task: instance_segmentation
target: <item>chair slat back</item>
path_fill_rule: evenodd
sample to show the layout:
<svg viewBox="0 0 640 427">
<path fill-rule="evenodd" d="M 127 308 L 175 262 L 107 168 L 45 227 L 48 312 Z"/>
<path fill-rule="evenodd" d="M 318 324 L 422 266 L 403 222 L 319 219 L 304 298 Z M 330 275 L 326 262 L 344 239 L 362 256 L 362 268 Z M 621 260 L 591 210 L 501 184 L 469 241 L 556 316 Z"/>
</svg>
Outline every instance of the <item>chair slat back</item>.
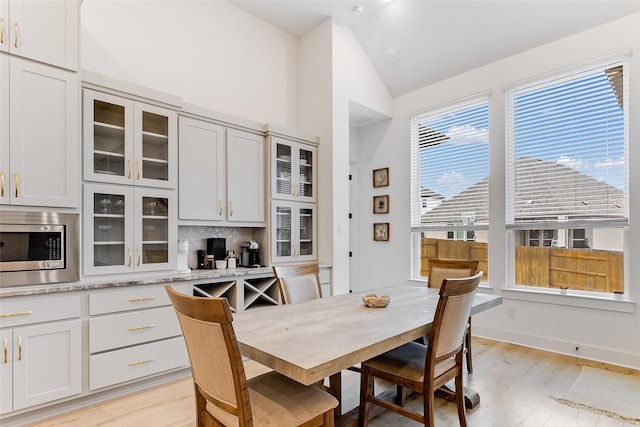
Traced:
<svg viewBox="0 0 640 427">
<path fill-rule="evenodd" d="M 243 363 L 232 325 L 232 315 L 226 298 L 206 298 L 189 296 L 177 292 L 169 286 L 165 286 L 173 305 L 180 323 L 188 350 L 194 382 L 209 402 L 226 412 L 239 417 L 251 418 L 249 397 L 247 389 Z"/>
<path fill-rule="evenodd" d="M 285 266 L 273 266 L 273 272 L 278 281 L 278 286 L 280 291 L 282 304 L 287 304 L 298 303 L 310 300 L 321 298 L 321 289 L 319 277 L 319 269 L 317 264 L 305 264 L 307 265 Z"/>
<path fill-rule="evenodd" d="M 467 323 L 477 288 L 484 272 L 480 272 L 470 277 L 445 279 L 440 288 L 440 296 L 429 337 L 429 346 L 434 353 L 436 360 L 448 357 L 458 351 L 462 346 Z"/>
<path fill-rule="evenodd" d="M 479 260 L 463 259 L 447 259 L 431 258 L 429 260 L 428 287 L 439 289 L 444 279 L 449 278 L 456 278 L 469 277 L 476 274 L 479 264 Z"/>
</svg>

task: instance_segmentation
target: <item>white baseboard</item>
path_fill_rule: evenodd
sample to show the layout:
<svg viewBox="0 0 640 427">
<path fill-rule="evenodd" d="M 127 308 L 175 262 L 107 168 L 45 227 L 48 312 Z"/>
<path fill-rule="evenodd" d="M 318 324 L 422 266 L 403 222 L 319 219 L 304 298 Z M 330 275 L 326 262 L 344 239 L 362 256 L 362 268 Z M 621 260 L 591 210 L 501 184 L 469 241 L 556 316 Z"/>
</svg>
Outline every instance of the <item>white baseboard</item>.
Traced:
<svg viewBox="0 0 640 427">
<path fill-rule="evenodd" d="M 579 343 L 563 341 L 550 338 L 529 335 L 516 332 L 484 327 L 474 324 L 473 329 L 473 335 L 476 336 L 520 345 L 524 346 L 587 359 L 634 369 L 640 369 L 640 354 L 627 353 L 594 346 L 590 346 Z"/>
</svg>

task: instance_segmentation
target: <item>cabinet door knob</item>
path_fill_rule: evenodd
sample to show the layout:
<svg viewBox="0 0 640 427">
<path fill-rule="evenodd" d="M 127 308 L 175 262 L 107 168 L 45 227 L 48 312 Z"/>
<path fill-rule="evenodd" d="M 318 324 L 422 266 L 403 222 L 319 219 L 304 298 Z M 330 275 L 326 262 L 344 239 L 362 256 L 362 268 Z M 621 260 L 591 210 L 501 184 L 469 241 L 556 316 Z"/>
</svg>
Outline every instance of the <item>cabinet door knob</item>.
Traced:
<svg viewBox="0 0 640 427">
<path fill-rule="evenodd" d="M 230 218 L 233 214 L 233 210 L 232 201 L 229 201 L 229 216 Z"/>
<path fill-rule="evenodd" d="M 0 44 L 4 44 L 4 19 L 2 18 L 0 18 Z"/>
<path fill-rule="evenodd" d="M 141 257 L 140 248 L 138 248 L 136 249 L 137 253 L 137 264 L 135 265 L 140 266 L 141 261 Z"/>
<path fill-rule="evenodd" d="M 132 164 L 131 160 L 128 160 L 128 172 L 127 179 L 131 179 L 132 171 Z"/>
<path fill-rule="evenodd" d="M 128 267 L 131 267 L 132 259 L 132 254 L 130 249 L 127 249 L 128 253 Z"/>
<path fill-rule="evenodd" d="M 14 176 L 15 186 L 15 198 L 18 198 L 19 192 L 19 174 L 17 173 L 16 172 Z"/>
<path fill-rule="evenodd" d="M 8 362 L 8 339 L 5 337 L 3 341 L 3 360 L 4 364 L 7 364 Z"/>
<path fill-rule="evenodd" d="M 20 336 L 18 336 L 18 361 L 21 361 L 22 359 L 22 337 Z"/>
<path fill-rule="evenodd" d="M 218 200 L 219 210 L 219 216 L 222 216 L 223 209 L 222 202 L 221 200 Z"/>
<path fill-rule="evenodd" d="M 14 25 L 15 38 L 14 47 L 17 48 L 18 48 L 19 42 L 19 26 L 17 22 Z"/>
<path fill-rule="evenodd" d="M 4 172 L 0 172 L 0 197 L 4 197 L 5 195 L 5 179 Z"/>
<path fill-rule="evenodd" d="M 141 163 L 138 159 L 138 161 L 136 161 L 137 169 L 137 180 L 140 180 L 141 174 Z"/>
</svg>

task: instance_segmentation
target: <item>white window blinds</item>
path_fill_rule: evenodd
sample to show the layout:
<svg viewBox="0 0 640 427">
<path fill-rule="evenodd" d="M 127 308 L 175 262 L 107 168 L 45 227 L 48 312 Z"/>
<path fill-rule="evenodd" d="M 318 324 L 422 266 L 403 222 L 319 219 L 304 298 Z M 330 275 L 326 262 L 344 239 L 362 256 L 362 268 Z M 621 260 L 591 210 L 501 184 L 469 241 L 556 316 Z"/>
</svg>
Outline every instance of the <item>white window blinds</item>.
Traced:
<svg viewBox="0 0 640 427">
<path fill-rule="evenodd" d="M 595 224 L 624 225 L 627 221 L 628 213 L 627 112 L 627 81 L 624 61 L 616 61 L 557 78 L 551 78 L 511 89 L 506 92 L 506 223 L 513 228 L 536 225 L 540 228 L 556 228 Z"/>
<path fill-rule="evenodd" d="M 486 229 L 488 225 L 488 95 L 444 108 L 414 115 L 411 119 L 412 169 L 412 230 L 429 229 L 454 230 L 459 229 Z"/>
</svg>

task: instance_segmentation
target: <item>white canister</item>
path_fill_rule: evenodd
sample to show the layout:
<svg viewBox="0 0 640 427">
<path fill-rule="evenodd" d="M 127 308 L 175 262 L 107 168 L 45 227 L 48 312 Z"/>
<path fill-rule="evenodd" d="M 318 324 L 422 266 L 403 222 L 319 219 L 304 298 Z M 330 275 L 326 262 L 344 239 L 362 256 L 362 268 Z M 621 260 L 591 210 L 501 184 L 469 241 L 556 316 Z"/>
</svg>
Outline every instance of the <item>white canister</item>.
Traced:
<svg viewBox="0 0 640 427">
<path fill-rule="evenodd" d="M 232 269 L 232 268 L 236 268 L 237 262 L 235 257 L 229 257 L 227 260 L 227 268 Z"/>
<path fill-rule="evenodd" d="M 188 239 L 182 239 L 178 241 L 177 265 L 177 272 L 182 273 L 190 272 L 188 265 Z"/>
</svg>

